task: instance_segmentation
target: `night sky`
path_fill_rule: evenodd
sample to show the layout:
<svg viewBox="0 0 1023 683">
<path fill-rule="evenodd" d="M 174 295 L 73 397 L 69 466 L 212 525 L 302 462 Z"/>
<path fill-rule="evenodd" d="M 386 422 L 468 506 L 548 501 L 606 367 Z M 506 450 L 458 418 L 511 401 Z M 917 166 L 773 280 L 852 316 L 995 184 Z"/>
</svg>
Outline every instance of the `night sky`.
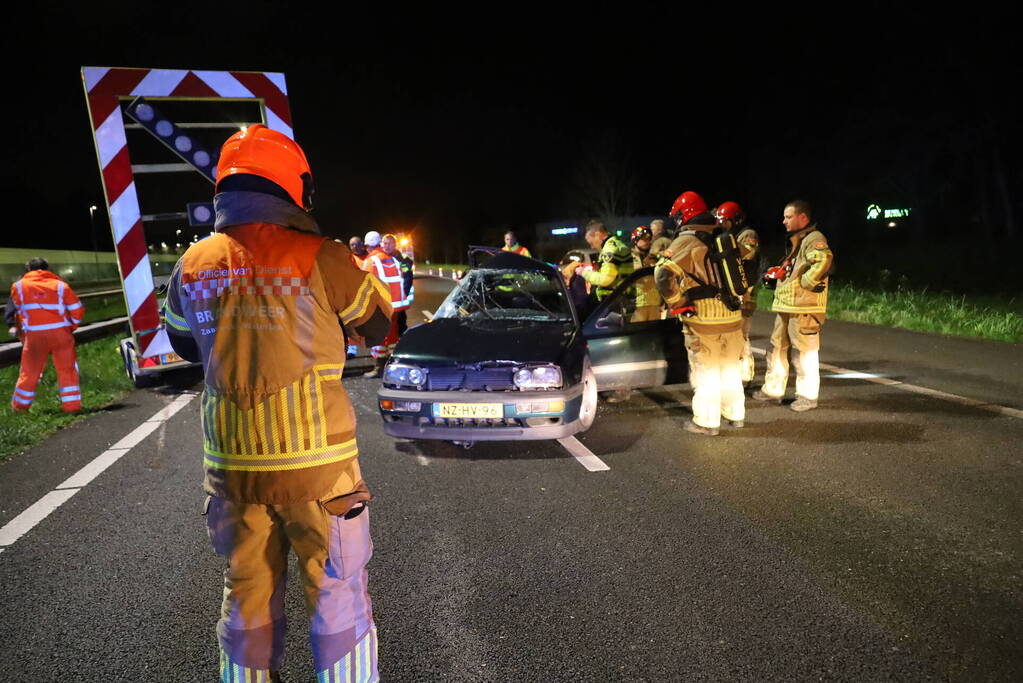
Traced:
<svg viewBox="0 0 1023 683">
<path fill-rule="evenodd" d="M 497 241 L 503 228 L 520 228 L 528 245 L 535 222 L 582 217 L 575 183 L 584 160 L 611 148 L 635 181 L 634 215 L 664 214 L 681 190 L 696 189 L 713 204 L 734 198 L 768 231 L 775 231 L 785 201 L 806 197 L 818 207 L 818 218 L 851 241 L 857 212 L 870 201 L 931 203 L 929 229 L 949 234 L 976 216 L 966 215 L 980 200 L 967 195 L 990 174 L 970 159 L 997 156 L 1012 203 L 1019 194 L 1019 70 L 1009 18 L 988 12 L 965 16 L 860 3 L 829 18 L 817 9 L 702 12 L 626 3 L 554 17 L 549 6 L 481 5 L 471 13 L 382 6 L 374 11 L 345 5 L 299 15 L 270 3 L 239 4 L 219 10 L 175 4 L 169 21 L 149 2 L 144 10 L 123 4 L 99 11 L 94 5 L 28 21 L 20 49 L 7 44 L 8 86 L 24 104 L 18 129 L 8 128 L 3 183 L 13 212 L 2 246 L 91 248 L 87 207 L 103 200 L 79 73 L 82 65 L 280 71 L 286 74 L 296 137 L 310 159 L 317 185 L 316 215 L 325 233 L 345 237 L 368 229 L 413 230 L 427 254 L 443 242 Z M 104 220 L 101 247 L 111 244 Z"/>
</svg>

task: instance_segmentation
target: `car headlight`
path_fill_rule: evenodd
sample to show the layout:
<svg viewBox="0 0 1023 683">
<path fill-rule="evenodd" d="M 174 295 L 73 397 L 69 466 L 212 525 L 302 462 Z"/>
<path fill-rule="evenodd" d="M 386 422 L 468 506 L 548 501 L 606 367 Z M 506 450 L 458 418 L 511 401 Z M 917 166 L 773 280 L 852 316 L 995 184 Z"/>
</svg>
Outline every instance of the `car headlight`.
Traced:
<svg viewBox="0 0 1023 683">
<path fill-rule="evenodd" d="M 516 386 L 521 389 L 538 389 L 559 388 L 562 384 L 562 376 L 560 368 L 550 365 L 525 367 L 516 370 L 513 379 Z"/>
<path fill-rule="evenodd" d="M 401 386 L 421 387 L 425 384 L 427 377 L 427 371 L 416 366 L 399 363 L 390 363 L 385 367 L 383 383 Z"/>
</svg>

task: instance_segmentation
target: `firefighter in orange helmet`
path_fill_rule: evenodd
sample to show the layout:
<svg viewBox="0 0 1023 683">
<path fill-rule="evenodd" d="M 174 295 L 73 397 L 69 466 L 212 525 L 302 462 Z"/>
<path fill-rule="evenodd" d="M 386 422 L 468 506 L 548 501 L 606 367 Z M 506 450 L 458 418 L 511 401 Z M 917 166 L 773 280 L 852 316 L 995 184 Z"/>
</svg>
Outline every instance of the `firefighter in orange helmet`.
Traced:
<svg viewBox="0 0 1023 683">
<path fill-rule="evenodd" d="M 51 353 L 56 371 L 62 410 L 66 412 L 78 412 L 81 407 L 81 393 L 73 332 L 80 324 L 84 316 L 84 308 L 72 288 L 61 278 L 49 271 L 49 265 L 45 259 L 35 258 L 26 263 L 24 276 L 12 285 L 5 316 L 10 335 L 19 337 L 23 344 L 20 371 L 11 403 L 13 411 L 27 411 L 34 401 L 37 384 Z"/>
<path fill-rule="evenodd" d="M 746 216 L 739 204 L 733 201 L 726 201 L 719 205 L 715 212 L 718 223 L 722 228 L 733 233 L 742 259 L 743 266 L 749 283 L 756 283 L 758 279 L 760 249 L 758 233 L 752 228 L 748 226 Z M 742 299 L 742 330 L 744 341 L 744 346 L 741 364 L 743 384 L 747 385 L 754 378 L 755 366 L 749 334 L 751 329 L 753 315 L 757 308 L 757 292 L 755 286 Z"/>
<path fill-rule="evenodd" d="M 312 215 L 312 175 L 302 149 L 286 135 L 256 124 L 226 140 L 217 167 L 215 234 L 191 246 L 177 263 L 171 278 L 164 313 L 172 346 L 185 359 L 202 361 L 206 372 L 202 406 L 207 527 L 215 550 L 229 559 L 219 628 L 221 681 L 277 681 L 283 653 L 285 622 L 284 597 L 289 552 L 296 552 L 311 625 L 311 642 L 318 680 L 337 680 L 338 674 L 377 681 L 376 634 L 367 586 L 366 565 L 372 554 L 367 503 L 371 498 L 359 468 L 353 408 L 341 382 L 345 356 L 342 324 L 373 343 L 385 336 L 392 312 L 386 287 L 355 266 L 347 246 L 322 236 Z"/>
</svg>

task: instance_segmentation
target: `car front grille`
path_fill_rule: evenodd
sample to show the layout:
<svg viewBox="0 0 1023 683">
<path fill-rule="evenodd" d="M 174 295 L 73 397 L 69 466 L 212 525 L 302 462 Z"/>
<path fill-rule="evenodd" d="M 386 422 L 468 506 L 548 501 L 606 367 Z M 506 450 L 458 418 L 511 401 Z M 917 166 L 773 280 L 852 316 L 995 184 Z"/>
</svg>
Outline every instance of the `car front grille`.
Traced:
<svg viewBox="0 0 1023 683">
<path fill-rule="evenodd" d="M 513 380 L 513 369 L 508 367 L 473 369 L 466 369 L 455 367 L 445 368 L 430 368 L 428 376 L 428 389 L 434 391 L 468 390 L 477 391 L 503 391 L 516 390 Z"/>
</svg>

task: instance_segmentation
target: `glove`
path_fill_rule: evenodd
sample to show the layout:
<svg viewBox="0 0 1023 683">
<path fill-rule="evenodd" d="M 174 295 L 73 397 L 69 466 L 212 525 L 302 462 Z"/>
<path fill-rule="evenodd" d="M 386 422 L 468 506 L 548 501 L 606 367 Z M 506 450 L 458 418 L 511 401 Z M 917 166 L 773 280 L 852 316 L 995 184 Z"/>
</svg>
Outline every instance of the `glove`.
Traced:
<svg viewBox="0 0 1023 683">
<path fill-rule="evenodd" d="M 684 318 L 692 318 L 696 313 L 696 309 L 694 305 L 690 303 L 686 303 L 679 307 L 670 309 L 670 314 L 674 316 L 680 316 Z"/>
<path fill-rule="evenodd" d="M 17 327 L 13 326 L 8 329 L 8 333 L 10 337 L 17 337 Z"/>
<path fill-rule="evenodd" d="M 782 266 L 776 266 L 768 269 L 762 279 L 764 286 L 772 290 L 776 287 L 778 282 L 784 280 L 787 275 L 786 269 Z"/>
</svg>

